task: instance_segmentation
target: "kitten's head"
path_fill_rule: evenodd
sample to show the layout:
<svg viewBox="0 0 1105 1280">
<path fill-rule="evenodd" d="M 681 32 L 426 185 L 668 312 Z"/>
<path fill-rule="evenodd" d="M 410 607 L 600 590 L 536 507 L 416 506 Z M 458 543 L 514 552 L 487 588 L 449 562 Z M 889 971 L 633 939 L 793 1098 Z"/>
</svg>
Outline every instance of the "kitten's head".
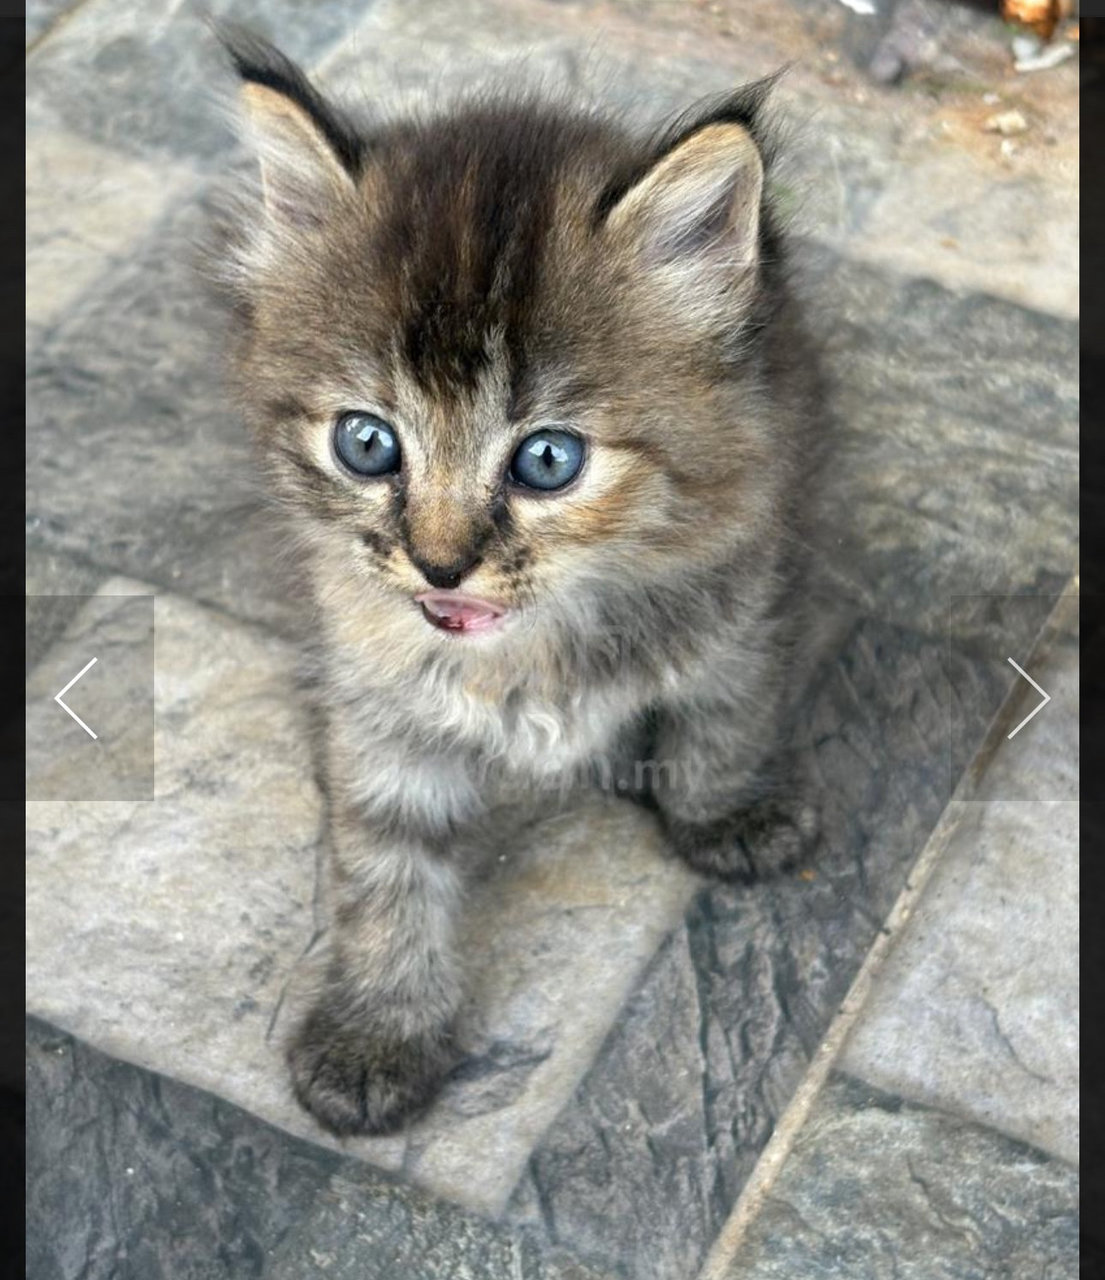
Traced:
<svg viewBox="0 0 1105 1280">
<path fill-rule="evenodd" d="M 524 100 L 476 100 L 434 117 L 360 129 L 316 92 L 294 66 L 257 39 L 232 32 L 228 43 L 242 80 L 241 98 L 260 161 L 261 193 L 239 226 L 222 267 L 237 309 L 236 379 L 274 488 L 328 573 L 345 578 L 369 610 L 386 610 L 412 644 L 498 645 L 511 631 L 582 628 L 611 595 L 641 598 L 751 548 L 771 521 L 780 463 L 763 402 L 761 335 L 770 322 L 778 253 L 764 197 L 764 150 L 757 121 L 764 84 L 709 103 L 656 137 L 642 140 L 591 115 Z"/>
</svg>

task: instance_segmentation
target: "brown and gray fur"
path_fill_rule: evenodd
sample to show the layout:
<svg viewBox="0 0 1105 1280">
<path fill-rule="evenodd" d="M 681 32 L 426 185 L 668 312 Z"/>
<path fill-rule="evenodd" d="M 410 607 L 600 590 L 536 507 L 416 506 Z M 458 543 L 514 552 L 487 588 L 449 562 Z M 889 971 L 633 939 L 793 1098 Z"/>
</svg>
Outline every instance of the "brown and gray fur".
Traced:
<svg viewBox="0 0 1105 1280">
<path fill-rule="evenodd" d="M 787 283 L 783 246 L 763 184 L 770 155 L 761 116 L 766 83 L 702 104 L 658 135 L 643 137 L 593 114 L 510 95 L 384 126 L 354 124 L 272 48 L 238 30 L 222 33 L 241 77 L 244 115 L 260 156 L 261 189 L 241 210 L 223 247 L 218 274 L 233 304 L 233 381 L 311 586 L 329 811 L 329 954 L 319 997 L 288 1047 L 293 1084 L 301 1103 L 335 1133 L 389 1131 L 429 1099 L 453 1059 L 451 1033 L 461 994 L 454 940 L 470 847 L 510 836 L 516 815 L 589 785 L 614 786 L 653 808 L 677 852 L 702 871 L 745 881 L 791 864 L 814 834 L 810 807 L 790 783 L 780 749 L 798 681 L 807 521 L 826 430 L 815 363 Z M 504 475 L 513 449 L 530 430 L 567 423 L 588 442 L 583 473 L 561 493 L 520 492 Z M 330 451 L 335 416 L 355 408 L 380 414 L 402 439 L 402 471 L 367 481 L 345 474 Z M 453 584 L 513 606 L 509 624 L 493 634 L 459 639 L 428 626 L 412 599 L 420 590 Z"/>
</svg>

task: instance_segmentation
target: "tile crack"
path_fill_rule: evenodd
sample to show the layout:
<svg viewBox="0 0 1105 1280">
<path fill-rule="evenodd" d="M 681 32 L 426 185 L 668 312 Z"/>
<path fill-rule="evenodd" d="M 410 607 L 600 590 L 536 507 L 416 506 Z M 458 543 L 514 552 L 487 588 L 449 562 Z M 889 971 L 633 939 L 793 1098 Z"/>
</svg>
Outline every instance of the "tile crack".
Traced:
<svg viewBox="0 0 1105 1280">
<path fill-rule="evenodd" d="M 1001 1025 L 998 1009 L 982 995 L 975 996 L 989 1014 L 994 1034 L 1015 1064 L 1022 1072 L 1031 1078 L 1046 1084 L 1055 1084 L 1054 1078 L 1034 1070 L 1026 1064 L 1017 1051 Z"/>
</svg>

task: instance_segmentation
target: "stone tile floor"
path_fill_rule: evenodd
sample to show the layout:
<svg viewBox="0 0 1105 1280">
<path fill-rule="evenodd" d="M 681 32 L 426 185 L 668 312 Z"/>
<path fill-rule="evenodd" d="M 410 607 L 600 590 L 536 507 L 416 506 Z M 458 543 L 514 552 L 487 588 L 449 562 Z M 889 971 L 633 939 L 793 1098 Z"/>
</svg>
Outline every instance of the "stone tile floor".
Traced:
<svg viewBox="0 0 1105 1280">
<path fill-rule="evenodd" d="M 329 1143 L 289 1101 L 278 1049 L 302 954 L 311 944 L 320 801 L 294 683 L 294 614 L 267 567 L 272 550 L 241 433 L 219 394 L 217 329 L 193 267 L 210 182 L 238 153 L 221 104 L 231 86 L 193 4 L 42 0 L 28 9 L 28 593 L 57 598 L 33 611 L 31 689 L 109 621 L 114 597 L 156 595 L 156 801 L 32 802 L 28 894 L 30 1274 L 35 1277 L 374 1277 L 1073 1276 L 1077 1145 L 1074 878 L 1076 664 L 1076 68 L 1016 76 L 1003 27 L 973 9 L 903 2 L 896 18 L 864 19 L 833 0 L 702 4 L 636 0 L 228 0 L 207 6 L 255 25 L 349 99 L 414 100 L 502 73 L 521 55 L 530 74 L 649 119 L 792 61 L 778 94 L 793 140 L 777 194 L 793 215 L 813 321 L 824 340 L 843 437 L 817 583 L 826 655 L 799 732 L 827 805 L 826 843 L 819 860 L 785 883 L 745 890 L 699 883 L 667 860 L 641 815 L 605 805 L 522 832 L 484 884 L 473 925 L 482 945 L 464 1032 L 469 1058 L 425 1120 L 397 1139 Z M 859 65 L 890 35 L 921 50 L 902 85 L 880 88 Z M 1010 654 L 1055 696 L 1012 742 L 1004 736 L 1027 711 Z M 1017 107 L 1029 129 L 1011 141 L 984 130 L 987 117 Z"/>
</svg>

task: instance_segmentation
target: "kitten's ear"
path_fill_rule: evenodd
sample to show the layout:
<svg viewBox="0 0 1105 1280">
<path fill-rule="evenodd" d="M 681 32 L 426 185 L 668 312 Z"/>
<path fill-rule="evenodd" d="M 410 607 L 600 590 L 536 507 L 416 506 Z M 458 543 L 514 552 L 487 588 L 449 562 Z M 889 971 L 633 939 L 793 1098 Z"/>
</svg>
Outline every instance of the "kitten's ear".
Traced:
<svg viewBox="0 0 1105 1280">
<path fill-rule="evenodd" d="M 631 244 L 643 269 L 659 269 L 675 282 L 684 277 L 715 279 L 719 288 L 731 289 L 735 277 L 753 278 L 760 259 L 761 215 L 765 169 L 763 153 L 757 139 L 759 110 L 772 82 L 760 82 L 724 99 L 715 100 L 679 121 L 658 143 L 650 163 L 617 197 L 605 219 L 608 233 Z"/>
<path fill-rule="evenodd" d="M 316 223 L 327 198 L 351 191 L 360 166 L 362 152 L 355 133 L 343 116 L 322 97 L 296 65 L 258 36 L 239 26 L 219 23 L 216 32 L 230 56 L 241 80 L 240 101 L 260 163 L 266 210 L 276 219 L 302 226 Z"/>
</svg>

